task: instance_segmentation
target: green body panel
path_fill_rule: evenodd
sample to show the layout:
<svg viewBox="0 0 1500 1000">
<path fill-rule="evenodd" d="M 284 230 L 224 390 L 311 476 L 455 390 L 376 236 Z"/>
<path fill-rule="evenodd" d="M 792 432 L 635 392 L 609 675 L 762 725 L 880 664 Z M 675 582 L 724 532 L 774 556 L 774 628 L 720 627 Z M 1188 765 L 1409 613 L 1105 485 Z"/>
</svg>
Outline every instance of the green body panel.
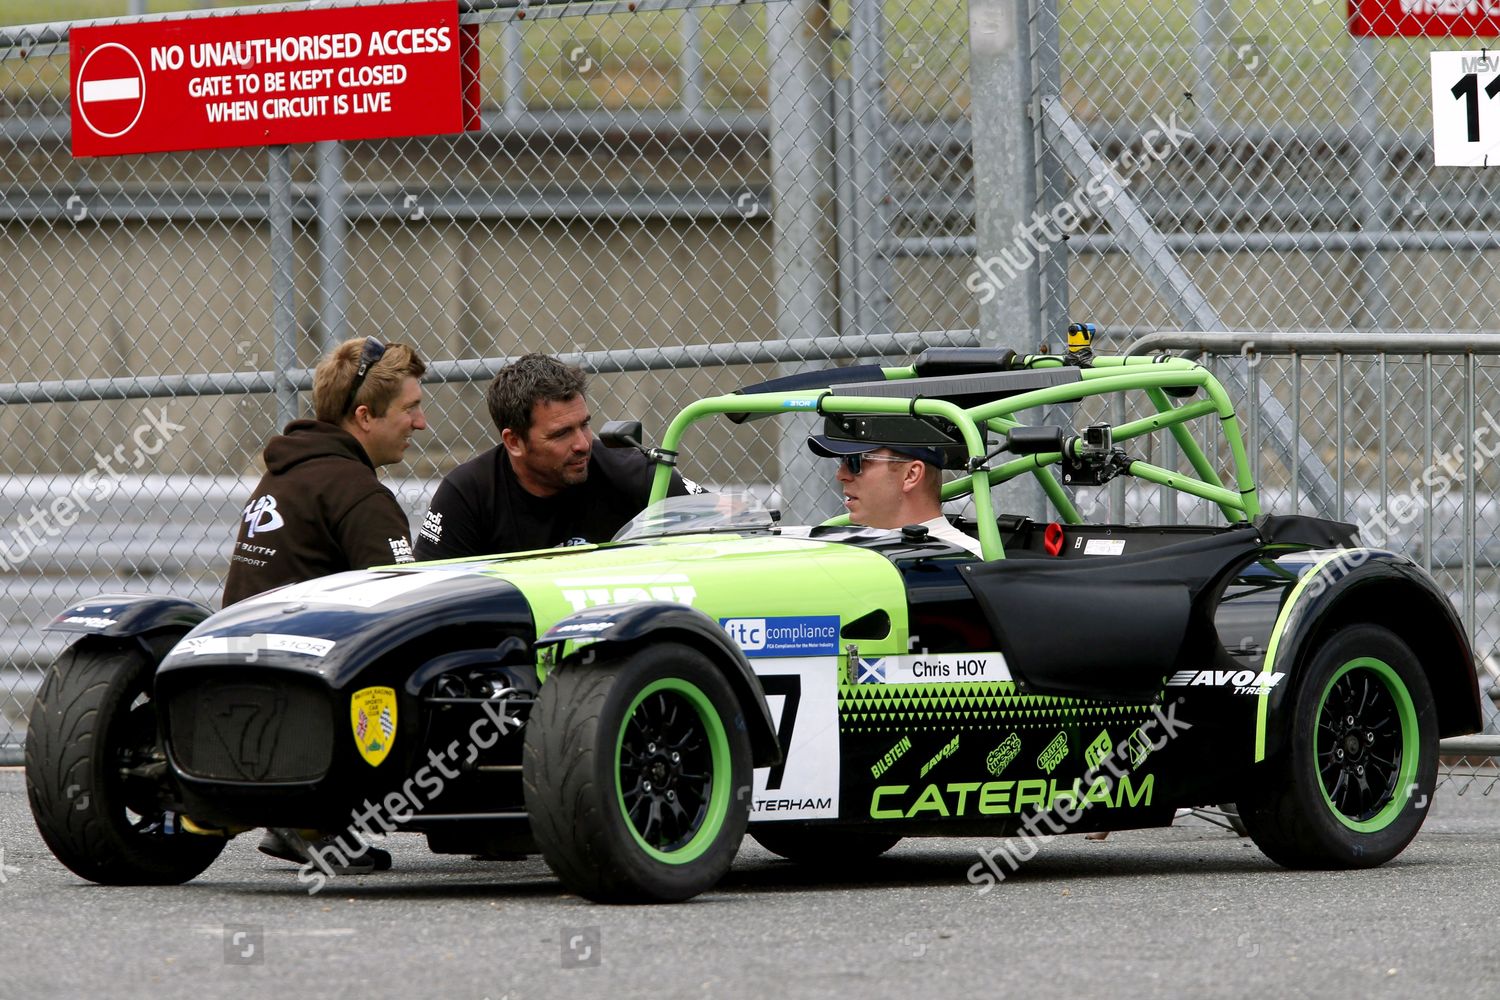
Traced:
<svg viewBox="0 0 1500 1000">
<path fill-rule="evenodd" d="M 1291 665 L 1283 663 L 1282 648 L 1287 637 L 1300 628 L 1310 605 L 1309 593 L 1315 586 L 1320 590 L 1327 587 L 1341 574 L 1340 569 L 1377 550 L 1365 548 L 1353 548 L 1330 551 L 1318 550 L 1285 556 L 1278 560 L 1279 567 L 1298 573 L 1299 579 L 1281 609 L 1267 645 L 1261 670 L 1263 674 L 1289 670 Z M 1266 758 L 1267 732 L 1272 689 L 1262 689 L 1257 698 L 1257 707 L 1254 760 L 1259 763 Z"/>
<path fill-rule="evenodd" d="M 1132 717 L 1152 711 L 1152 704 L 1131 705 L 1106 703 L 1057 696 L 1020 693 L 1013 681 L 995 682 L 945 682 L 894 684 L 840 684 L 838 694 L 840 729 L 844 732 L 891 732 L 906 733 L 929 730 L 984 729 L 999 726 L 1053 726 L 1071 720 L 1106 722 L 1113 718 Z"/>
<path fill-rule="evenodd" d="M 907 651 L 908 621 L 904 587 L 897 569 L 882 555 L 846 544 L 785 536 L 723 534 L 654 539 L 643 543 L 560 550 L 496 562 L 481 571 L 517 586 L 530 604 L 539 636 L 563 617 L 590 606 L 661 599 L 686 604 L 714 618 L 838 615 L 841 625 L 878 610 L 890 616 L 891 632 L 882 639 L 860 639 L 862 655 L 888 655 Z"/>
</svg>

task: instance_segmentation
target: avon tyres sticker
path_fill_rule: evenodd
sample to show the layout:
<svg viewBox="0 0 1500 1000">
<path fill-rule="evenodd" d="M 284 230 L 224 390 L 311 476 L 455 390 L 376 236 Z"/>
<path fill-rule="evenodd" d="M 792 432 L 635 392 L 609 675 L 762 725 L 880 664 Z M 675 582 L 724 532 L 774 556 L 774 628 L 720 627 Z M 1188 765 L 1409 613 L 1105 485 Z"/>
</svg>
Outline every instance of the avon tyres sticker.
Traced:
<svg viewBox="0 0 1500 1000">
<path fill-rule="evenodd" d="M 718 623 L 748 657 L 835 655 L 839 652 L 840 617 L 836 616 L 807 616 L 803 617 L 738 618 L 721 618 Z"/>
</svg>

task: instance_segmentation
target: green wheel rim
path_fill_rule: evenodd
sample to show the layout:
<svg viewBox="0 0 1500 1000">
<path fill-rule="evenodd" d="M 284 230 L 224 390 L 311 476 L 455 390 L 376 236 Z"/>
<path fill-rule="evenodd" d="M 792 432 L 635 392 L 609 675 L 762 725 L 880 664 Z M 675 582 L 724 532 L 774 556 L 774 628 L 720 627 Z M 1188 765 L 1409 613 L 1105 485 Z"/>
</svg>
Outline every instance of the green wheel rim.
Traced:
<svg viewBox="0 0 1500 1000">
<path fill-rule="evenodd" d="M 1319 699 L 1315 717 L 1314 762 L 1320 792 L 1331 813 L 1345 826 L 1360 833 L 1376 833 L 1388 827 L 1412 799 L 1420 751 L 1420 733 L 1415 706 L 1403 681 L 1387 663 L 1374 657 L 1357 657 L 1342 665 L 1327 682 Z"/>
<path fill-rule="evenodd" d="M 713 844 L 724 826 L 731 798 L 732 768 L 728 735 L 712 702 L 698 686 L 679 678 L 665 678 L 650 683 L 635 696 L 624 714 L 616 739 L 614 762 L 615 786 L 620 813 L 638 846 L 650 857 L 665 864 L 680 865 L 695 861 Z"/>
</svg>

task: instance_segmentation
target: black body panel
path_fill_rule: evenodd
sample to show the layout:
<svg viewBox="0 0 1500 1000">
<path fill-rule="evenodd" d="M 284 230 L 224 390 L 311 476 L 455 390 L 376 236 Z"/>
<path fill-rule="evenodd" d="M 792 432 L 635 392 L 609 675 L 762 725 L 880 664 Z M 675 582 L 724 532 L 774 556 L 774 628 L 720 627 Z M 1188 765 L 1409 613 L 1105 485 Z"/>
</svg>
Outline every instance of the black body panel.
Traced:
<svg viewBox="0 0 1500 1000">
<path fill-rule="evenodd" d="M 932 347 L 924 350 L 916 359 L 913 365 L 918 377 L 989 373 L 1013 370 L 1018 354 L 1013 350 L 1006 348 L 964 347 Z"/>
<path fill-rule="evenodd" d="M 444 761 L 461 776 L 445 783 L 440 811 L 482 803 L 488 812 L 519 808 L 519 781 L 506 772 L 480 773 L 479 768 L 519 761 L 519 731 L 536 688 L 531 610 L 519 591 L 505 582 L 471 572 L 350 573 L 350 589 L 405 578 L 415 589 L 365 606 L 322 600 L 299 603 L 246 601 L 218 613 L 163 661 L 155 681 L 165 745 L 188 814 L 207 824 L 333 828 L 348 824 L 352 809 L 366 801 L 375 802 L 431 765 L 430 749 L 454 746 L 457 758 Z M 351 701 L 355 690 L 388 686 L 396 699 L 395 728 L 387 757 L 373 766 L 359 755 L 351 725 Z M 482 671 L 514 695 L 487 715 L 484 697 L 437 697 L 431 690 L 439 676 L 455 676 L 461 685 Z M 300 636 L 330 644 L 323 653 L 296 651 Z M 472 733 L 483 726 L 485 754 L 475 753 Z M 495 722 L 496 715 L 515 718 L 515 726 Z M 498 726 L 501 739 L 488 738 Z"/>
<path fill-rule="evenodd" d="M 218 612 L 199 629 L 194 641 L 219 637 L 244 639 L 223 653 L 193 655 L 174 651 L 163 663 L 158 676 L 169 676 L 175 671 L 214 663 L 231 664 L 255 663 L 314 669 L 336 690 L 364 679 L 372 665 L 394 657 L 409 657 L 410 666 L 455 649 L 492 647 L 505 637 L 518 634 L 528 643 L 535 637 L 530 607 L 519 591 L 508 583 L 478 574 L 437 570 L 424 572 L 348 573 L 350 593 L 384 579 L 430 577 L 429 585 L 375 604 L 339 604 L 336 599 L 310 599 L 304 603 L 244 601 Z M 316 637 L 332 644 L 325 655 L 314 657 L 268 647 L 253 640 L 266 634 Z M 431 634 L 459 626 L 466 634 L 438 649 L 432 643 Z"/>
<path fill-rule="evenodd" d="M 1240 527 L 1140 554 L 1076 559 L 1027 559 L 968 564 L 962 571 L 987 621 L 998 636 L 1016 681 L 1039 693 L 1080 696 L 1109 701 L 1142 701 L 1159 693 L 1164 675 L 1177 668 L 1189 645 L 1190 621 L 1195 603 L 1210 585 L 1254 554 L 1261 540 L 1254 530 Z M 1072 627 L 1042 628 L 1049 619 Z"/>
<path fill-rule="evenodd" d="M 1358 527 L 1350 523 L 1301 515 L 1267 515 L 1255 519 L 1254 525 L 1267 546 L 1290 545 L 1309 548 L 1328 548 L 1351 547 L 1359 544 Z"/>
</svg>

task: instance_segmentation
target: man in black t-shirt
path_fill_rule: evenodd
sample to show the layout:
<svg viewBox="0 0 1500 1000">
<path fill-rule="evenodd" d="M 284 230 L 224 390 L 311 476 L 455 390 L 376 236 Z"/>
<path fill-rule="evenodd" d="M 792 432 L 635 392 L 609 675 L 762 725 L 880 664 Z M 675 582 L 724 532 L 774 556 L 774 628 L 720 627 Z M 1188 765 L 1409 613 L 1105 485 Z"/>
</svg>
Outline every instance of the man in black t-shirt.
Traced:
<svg viewBox="0 0 1500 1000">
<path fill-rule="evenodd" d="M 607 541 L 647 504 L 655 467 L 638 451 L 595 447 L 584 372 L 547 355 L 529 354 L 500 370 L 487 388 L 486 401 L 502 443 L 457 467 L 441 481 L 419 530 L 414 554 L 418 560 L 457 558 Z M 674 471 L 668 493 L 675 496 L 695 492 Z"/>
</svg>

